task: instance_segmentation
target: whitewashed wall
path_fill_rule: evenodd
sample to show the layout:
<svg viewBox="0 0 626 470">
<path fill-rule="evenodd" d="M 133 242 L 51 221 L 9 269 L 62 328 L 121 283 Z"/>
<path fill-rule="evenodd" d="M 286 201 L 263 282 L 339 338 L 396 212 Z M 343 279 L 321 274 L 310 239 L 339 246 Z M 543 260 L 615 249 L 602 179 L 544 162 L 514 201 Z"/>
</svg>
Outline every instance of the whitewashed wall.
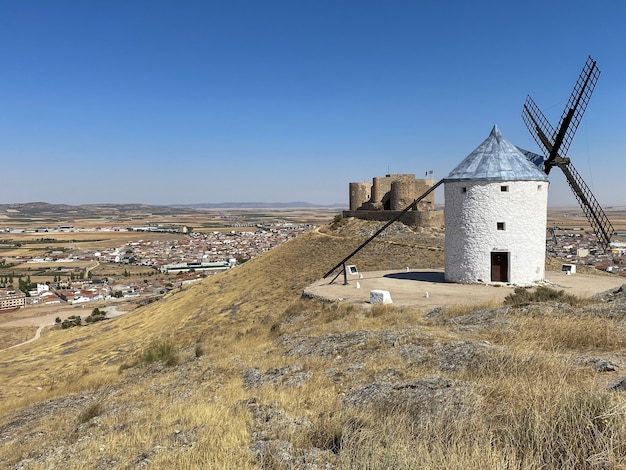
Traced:
<svg viewBox="0 0 626 470">
<path fill-rule="evenodd" d="M 447 281 L 463 283 L 491 283 L 491 251 L 509 252 L 509 283 L 517 285 L 529 285 L 545 279 L 545 255 L 548 181 L 454 181 L 445 183 L 445 277 Z M 505 231 L 497 230 L 497 222 L 505 222 Z M 507 192 L 500 191 L 503 185 L 509 186 Z"/>
</svg>

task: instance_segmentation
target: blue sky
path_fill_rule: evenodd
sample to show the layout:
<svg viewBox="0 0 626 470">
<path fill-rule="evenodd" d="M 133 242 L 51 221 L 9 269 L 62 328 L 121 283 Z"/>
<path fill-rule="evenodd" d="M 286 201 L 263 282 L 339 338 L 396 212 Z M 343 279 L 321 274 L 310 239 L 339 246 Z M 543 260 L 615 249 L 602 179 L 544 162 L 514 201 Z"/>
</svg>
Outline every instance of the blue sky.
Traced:
<svg viewBox="0 0 626 470">
<path fill-rule="evenodd" d="M 598 61 L 602 74 L 568 155 L 603 205 L 626 205 L 626 186 L 623 182 L 626 151 L 626 2 L 537 1 L 514 2 L 318 0 L 260 1 L 28 1 L 0 0 L 0 203 L 39 201 L 69 204 L 135 202 L 154 204 L 248 201 L 271 202 L 304 201 L 320 204 L 348 203 L 348 183 L 391 173 L 413 173 L 419 176 L 432 169 L 436 180 L 444 177 L 487 137 L 494 123 L 511 143 L 538 151 L 520 116 L 525 96 L 529 93 L 555 127 L 588 54 Z M 551 172 L 550 205 L 576 205 L 561 173 Z"/>
</svg>

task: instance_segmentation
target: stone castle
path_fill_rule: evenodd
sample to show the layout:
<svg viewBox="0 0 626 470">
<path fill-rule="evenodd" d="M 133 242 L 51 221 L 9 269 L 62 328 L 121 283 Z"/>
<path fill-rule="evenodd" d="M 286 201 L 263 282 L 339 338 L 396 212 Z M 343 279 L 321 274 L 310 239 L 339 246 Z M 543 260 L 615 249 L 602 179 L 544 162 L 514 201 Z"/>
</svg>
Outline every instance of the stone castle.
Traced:
<svg viewBox="0 0 626 470">
<path fill-rule="evenodd" d="M 366 182 L 353 182 L 349 184 L 349 210 L 342 213 L 344 218 L 351 217 L 368 220 L 388 221 L 396 216 L 416 199 L 421 196 L 434 185 L 434 179 L 416 179 L 414 174 L 389 174 L 383 177 L 374 177 L 372 183 Z M 434 191 L 417 204 L 416 209 L 408 211 L 400 220 L 406 225 L 413 227 L 438 227 L 443 226 L 443 210 L 435 210 Z"/>
</svg>

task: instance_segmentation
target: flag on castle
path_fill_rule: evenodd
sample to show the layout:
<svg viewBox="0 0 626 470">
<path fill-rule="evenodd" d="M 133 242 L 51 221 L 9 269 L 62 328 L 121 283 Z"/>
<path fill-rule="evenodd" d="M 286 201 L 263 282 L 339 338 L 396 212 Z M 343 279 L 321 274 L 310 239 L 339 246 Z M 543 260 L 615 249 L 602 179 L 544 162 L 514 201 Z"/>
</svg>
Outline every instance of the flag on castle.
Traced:
<svg viewBox="0 0 626 470">
<path fill-rule="evenodd" d="M 433 170 L 428 170 L 427 172 L 426 170 L 425 176 L 427 176 L 433 174 Z"/>
</svg>

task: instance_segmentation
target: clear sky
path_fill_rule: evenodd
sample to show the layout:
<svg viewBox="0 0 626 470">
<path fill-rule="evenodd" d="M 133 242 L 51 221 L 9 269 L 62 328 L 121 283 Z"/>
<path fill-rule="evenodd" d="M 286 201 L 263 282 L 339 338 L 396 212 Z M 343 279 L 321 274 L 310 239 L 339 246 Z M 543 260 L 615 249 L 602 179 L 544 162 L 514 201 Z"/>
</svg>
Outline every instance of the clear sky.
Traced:
<svg viewBox="0 0 626 470">
<path fill-rule="evenodd" d="M 66 204 L 135 202 L 152 204 L 305 201 L 318 204 L 348 203 L 348 183 L 391 173 L 413 173 L 419 177 L 431 169 L 436 180 L 444 177 L 486 138 L 495 123 L 508 140 L 530 150 L 539 151 L 521 119 L 522 104 L 529 93 L 555 127 L 588 54 L 597 60 L 601 76 L 568 155 L 603 205 L 626 205 L 626 2 L 616 1 L 542 0 L 508 1 L 226 0 L 218 1 L 0 0 L 0 203 L 41 201 Z M 561 173 L 551 172 L 550 205 L 576 205 Z"/>
</svg>

